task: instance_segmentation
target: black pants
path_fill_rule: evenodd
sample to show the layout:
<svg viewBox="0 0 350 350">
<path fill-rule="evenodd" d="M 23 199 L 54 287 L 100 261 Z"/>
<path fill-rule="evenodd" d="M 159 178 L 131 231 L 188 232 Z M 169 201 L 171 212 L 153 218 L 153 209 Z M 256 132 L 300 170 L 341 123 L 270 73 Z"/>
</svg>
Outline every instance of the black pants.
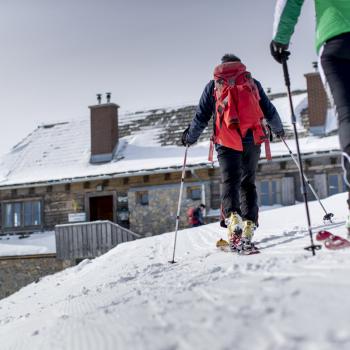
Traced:
<svg viewBox="0 0 350 350">
<path fill-rule="evenodd" d="M 238 151 L 219 145 L 216 146 L 220 168 L 222 184 L 222 210 L 225 217 L 229 216 L 231 212 L 236 212 L 240 214 L 244 220 L 251 220 L 257 224 L 258 218 L 258 200 L 255 183 L 257 165 L 260 155 L 261 147 L 254 145 L 254 143 L 243 144 L 244 148 L 243 152 Z"/>
<path fill-rule="evenodd" d="M 343 151 L 350 155 L 350 32 L 335 37 L 327 41 L 324 46 L 321 58 L 321 62 L 324 73 L 332 94 L 338 115 L 339 131 L 339 136 L 341 148 Z M 348 172 L 348 178 L 350 175 L 348 170 Z"/>
</svg>

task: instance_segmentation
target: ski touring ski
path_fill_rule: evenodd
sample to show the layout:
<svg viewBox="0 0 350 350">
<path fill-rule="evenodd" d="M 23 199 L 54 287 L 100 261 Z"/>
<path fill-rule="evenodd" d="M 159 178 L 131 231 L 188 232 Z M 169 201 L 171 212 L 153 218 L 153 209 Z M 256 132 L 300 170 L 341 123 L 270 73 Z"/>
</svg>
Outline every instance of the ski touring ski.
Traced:
<svg viewBox="0 0 350 350">
<path fill-rule="evenodd" d="M 238 255 L 253 255 L 258 254 L 261 252 L 260 251 L 252 242 L 252 248 L 248 250 L 239 250 L 230 246 L 229 242 L 221 238 L 216 242 L 216 247 L 220 250 L 226 252 L 230 252 L 235 253 Z"/>
<path fill-rule="evenodd" d="M 348 248 L 350 248 L 350 241 L 340 236 L 332 234 L 331 232 L 324 230 L 317 232 L 316 239 L 318 241 L 323 241 L 324 243 L 325 248 L 329 249 L 330 250 L 338 250 Z"/>
</svg>

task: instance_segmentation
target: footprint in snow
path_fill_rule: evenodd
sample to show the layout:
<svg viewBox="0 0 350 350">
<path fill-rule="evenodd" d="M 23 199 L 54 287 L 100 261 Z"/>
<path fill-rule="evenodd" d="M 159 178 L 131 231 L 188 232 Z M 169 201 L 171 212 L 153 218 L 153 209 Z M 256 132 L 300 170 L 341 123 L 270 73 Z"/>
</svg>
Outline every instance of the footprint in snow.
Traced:
<svg viewBox="0 0 350 350">
<path fill-rule="evenodd" d="M 65 320 L 69 318 L 69 316 L 65 314 L 62 315 L 58 317 L 61 318 L 59 319 Z"/>
<path fill-rule="evenodd" d="M 133 280 L 137 277 L 137 273 L 136 275 L 127 276 L 121 277 L 118 281 L 118 283 L 123 282 L 127 282 Z"/>
<path fill-rule="evenodd" d="M 89 289 L 84 286 L 83 286 L 82 290 L 82 294 L 84 295 L 88 295 L 90 291 Z"/>
<path fill-rule="evenodd" d="M 215 273 L 219 272 L 223 270 L 223 268 L 219 266 L 212 268 L 210 272 L 211 273 Z"/>
</svg>

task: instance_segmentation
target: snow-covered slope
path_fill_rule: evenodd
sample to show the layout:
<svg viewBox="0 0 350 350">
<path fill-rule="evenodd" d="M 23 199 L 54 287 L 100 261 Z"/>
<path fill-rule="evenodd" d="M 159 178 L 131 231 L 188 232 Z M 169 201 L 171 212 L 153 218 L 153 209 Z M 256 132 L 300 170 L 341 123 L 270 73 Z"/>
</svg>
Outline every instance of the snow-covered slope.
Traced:
<svg viewBox="0 0 350 350">
<path fill-rule="evenodd" d="M 173 234 L 166 234 L 120 245 L 103 256 L 92 261 L 86 260 L 79 265 L 43 279 L 39 283 L 30 285 L 0 302 L 0 326 L 1 350 L 21 350 L 60 349 L 64 350 L 145 349 L 260 349 L 350 349 L 350 304 L 349 300 L 350 280 L 350 250 L 333 252 L 323 249 L 314 258 L 302 248 L 310 243 L 306 229 L 303 204 L 262 212 L 256 238 L 262 254 L 251 256 L 239 256 L 215 250 L 215 240 L 225 236 L 225 231 L 216 224 L 180 231 L 178 238 L 177 264 L 168 264 L 172 252 Z M 345 193 L 330 198 L 323 203 L 334 211 L 338 222 L 346 217 Z M 311 203 L 313 226 L 321 225 L 323 215 L 317 203 Z M 344 231 L 341 225 L 332 230 L 340 234 Z"/>
</svg>

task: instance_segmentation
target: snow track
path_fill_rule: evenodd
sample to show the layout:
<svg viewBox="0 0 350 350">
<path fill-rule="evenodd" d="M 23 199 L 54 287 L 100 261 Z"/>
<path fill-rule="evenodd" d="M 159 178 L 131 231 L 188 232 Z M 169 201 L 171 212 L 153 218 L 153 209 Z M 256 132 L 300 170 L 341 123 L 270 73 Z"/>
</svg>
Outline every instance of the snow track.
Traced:
<svg viewBox="0 0 350 350">
<path fill-rule="evenodd" d="M 36 284 L 32 284 L 0 302 L 0 324 L 1 350 L 69 350 L 150 349 L 154 350 L 197 349 L 251 349 L 253 345 L 258 349 L 350 349 L 350 303 L 348 299 L 350 284 L 350 250 L 333 252 L 323 249 L 314 257 L 303 249 L 310 241 L 305 225 L 304 205 L 298 205 L 293 207 L 281 208 L 261 213 L 260 227 L 255 236 L 262 254 L 250 256 L 239 256 L 217 250 L 215 246 L 216 240 L 225 236 L 225 231 L 215 224 L 179 231 L 176 258 L 177 264 L 169 264 L 172 255 L 173 233 L 122 244 L 103 256 L 92 261 L 87 260 L 75 267 L 45 278 Z M 345 219 L 345 194 L 329 198 L 326 202 L 337 214 L 337 223 Z M 320 227 L 322 215 L 317 203 L 311 203 L 313 224 Z M 333 233 L 342 234 L 342 225 L 333 225 Z"/>
</svg>

